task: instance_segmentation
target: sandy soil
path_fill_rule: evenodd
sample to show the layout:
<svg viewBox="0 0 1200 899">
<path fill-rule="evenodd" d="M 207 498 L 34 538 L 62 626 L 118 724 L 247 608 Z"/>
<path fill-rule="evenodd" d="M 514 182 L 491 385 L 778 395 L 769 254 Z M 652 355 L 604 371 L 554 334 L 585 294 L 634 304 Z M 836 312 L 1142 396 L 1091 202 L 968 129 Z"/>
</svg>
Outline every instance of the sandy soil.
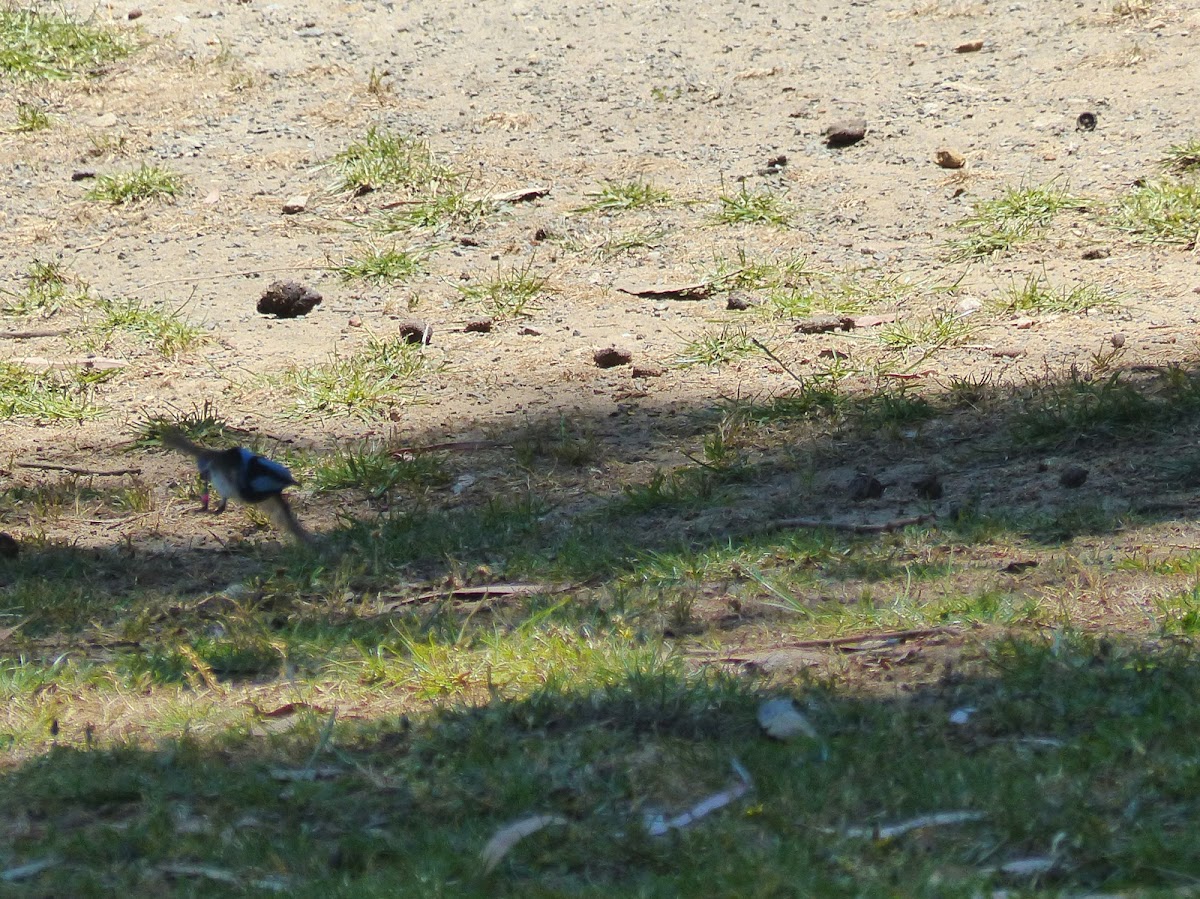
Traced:
<svg viewBox="0 0 1200 899">
<path fill-rule="evenodd" d="M 1195 137 L 1200 104 L 1200 13 L 1183 3 L 1152 3 L 1135 15 L 1116 16 L 1109 0 L 1000 2 L 620 2 L 500 3 L 149 0 L 102 5 L 94 14 L 147 37 L 146 48 L 92 80 L 49 85 L 7 84 L 0 96 L 0 120 L 11 121 L 18 99 L 47 103 L 55 126 L 33 134 L 0 133 L 0 286 L 17 291 L 32 259 L 58 259 L 100 295 L 160 304 L 210 326 L 213 339 L 202 349 L 166 362 L 143 346 L 111 347 L 128 365 L 99 391 L 107 416 L 84 424 L 3 423 L 0 486 L 35 485 L 59 474 L 15 467 L 17 460 L 110 469 L 131 464 L 124 448 L 138 420 L 211 402 L 231 424 L 309 447 L 374 435 L 410 444 L 510 435 L 540 420 L 566 420 L 604 445 L 604 462 L 579 475 L 579 495 L 611 489 L 695 450 L 687 421 L 731 397 L 766 397 L 796 386 L 781 366 L 757 353 L 718 369 L 675 365 L 688 340 L 729 324 L 763 340 L 797 373 L 819 367 L 821 349 L 843 347 L 865 363 L 890 352 L 868 338 L 795 334 L 790 323 L 727 310 L 724 291 L 693 302 L 639 297 L 615 290 L 620 284 L 697 280 L 740 255 L 767 260 L 801 252 L 825 272 L 866 269 L 917 287 L 871 310 L 915 318 L 981 300 L 969 344 L 944 349 L 920 369 L 929 391 L 966 376 L 1008 385 L 1082 363 L 1123 334 L 1125 364 L 1193 360 L 1199 256 L 1188 248 L 1150 246 L 1067 213 L 1044 239 L 1007 256 L 973 266 L 945 261 L 951 224 L 1007 187 L 1053 182 L 1103 202 L 1149 174 L 1167 146 Z M 476 226 L 411 239 L 429 254 L 421 276 L 398 285 L 347 283 L 325 270 L 362 244 L 360 222 L 390 201 L 385 192 L 354 198 L 336 192 L 326 162 L 375 123 L 425 139 L 443 162 L 472 175 L 481 194 L 548 185 L 546 197 L 505 207 Z M 281 414 L 287 397 L 254 381 L 255 375 L 323 362 L 394 330 L 411 312 L 434 325 L 433 372 L 389 418 L 294 418 Z M 100 521 L 83 514 L 39 523 L 14 511 L 3 526 L 108 546 L 127 538 L 197 539 L 243 527 L 237 518 L 197 526 L 168 488 L 186 480 L 186 466 L 166 453 L 134 457 L 160 498 L 155 513 Z M 988 304 L 1015 280 L 1042 271 L 1057 284 L 1091 284 L 1120 296 L 1118 305 L 1078 316 L 1036 316 L 1020 328 Z M 525 265 L 549 281 L 531 314 L 479 335 L 460 331 L 475 314 L 456 287 Z M 108 208 L 87 200 L 73 171 L 125 172 L 144 161 L 163 163 L 187 178 L 190 188 L 177 202 Z M 796 212 L 789 228 L 713 224 L 719 196 L 739 189 L 783 191 Z M 575 212 L 607 181 L 645 180 L 670 192 L 673 205 L 617 215 Z M 320 289 L 326 301 L 308 317 L 278 322 L 257 314 L 254 304 L 268 281 L 294 277 Z M 826 514 L 838 506 L 837 484 L 858 460 L 830 458 L 794 514 Z M 70 335 L 0 342 L 0 359 L 79 355 Z M 481 495 L 521 481 L 501 457 L 460 460 Z M 842 150 L 824 146 L 822 130 L 848 116 L 867 120 L 866 140 Z M 622 346 L 657 377 L 633 377 L 632 366 L 596 368 L 594 350 Z M 608 257 L 597 248 L 638 228 L 662 232 L 650 244 Z M 880 467 L 910 465 L 950 449 L 933 445 L 893 454 Z M 1011 479 L 1011 471 L 958 468 L 961 483 Z M 966 168 L 948 172 L 933 161 L 942 146 L 965 155 Z M 319 528 L 333 521 L 301 494 L 300 509 Z M 306 212 L 283 216 L 285 199 L 308 194 Z M 0 331 L 54 325 L 5 316 Z M 1089 110 L 1099 119 L 1094 131 L 1076 130 L 1077 117 Z M 1116 472 L 1088 486 L 1111 491 Z M 954 52 L 972 39 L 984 42 L 979 52 Z M 64 4 L 86 14 L 92 3 Z"/>
</svg>

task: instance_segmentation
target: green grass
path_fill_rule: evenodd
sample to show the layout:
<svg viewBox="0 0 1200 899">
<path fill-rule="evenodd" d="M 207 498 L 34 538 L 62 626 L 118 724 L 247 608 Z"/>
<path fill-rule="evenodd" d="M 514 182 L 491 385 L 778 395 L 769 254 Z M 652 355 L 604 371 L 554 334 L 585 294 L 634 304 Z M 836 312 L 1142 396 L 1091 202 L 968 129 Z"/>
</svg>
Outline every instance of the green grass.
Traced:
<svg viewBox="0 0 1200 899">
<path fill-rule="evenodd" d="M 429 193 L 415 197 L 385 212 L 370 223 L 373 229 L 384 234 L 417 230 L 440 230 L 452 227 L 463 227 L 478 224 L 493 206 L 484 199 L 471 196 L 453 180 L 433 188 Z"/>
<path fill-rule="evenodd" d="M 796 268 L 765 284 L 766 296 L 760 311 L 769 318 L 786 319 L 804 318 L 817 314 L 841 314 L 862 312 L 875 308 L 886 308 L 913 294 L 915 288 L 898 277 L 873 269 L 822 271 L 806 271 L 798 261 Z"/>
<path fill-rule="evenodd" d="M 736 194 L 722 194 L 719 198 L 719 209 L 713 216 L 714 223 L 731 225 L 738 224 L 767 225 L 784 228 L 790 224 L 793 212 L 779 196 L 768 191 L 749 191 L 743 182 Z"/>
<path fill-rule="evenodd" d="M 688 341 L 677 356 L 677 364 L 683 367 L 701 365 L 709 367 L 719 367 L 735 361 L 754 352 L 757 348 L 745 329 L 735 329 L 725 326 L 717 333 L 709 333 Z"/>
<path fill-rule="evenodd" d="M 31 133 L 48 129 L 51 125 L 49 116 L 41 106 L 35 103 L 18 102 L 14 130 L 18 133 Z"/>
<path fill-rule="evenodd" d="M 1147 183 L 1121 196 L 1111 214 L 1113 225 L 1155 242 L 1188 244 L 1195 241 L 1200 230 L 1200 182 L 1193 178 L 1184 180 L 1164 179 Z"/>
<path fill-rule="evenodd" d="M 643 181 L 609 182 L 600 190 L 588 193 L 591 201 L 575 209 L 576 213 L 601 212 L 612 214 L 633 210 L 651 208 L 667 205 L 672 201 L 668 192 Z"/>
<path fill-rule="evenodd" d="M 1170 145 L 1159 164 L 1165 169 L 1177 173 L 1186 173 L 1200 170 L 1200 138 L 1193 138 L 1182 143 Z"/>
<path fill-rule="evenodd" d="M 1154 431 L 1168 429 L 1200 412 L 1200 386 L 1193 377 L 1178 369 L 1171 369 L 1151 382 L 1136 382 L 1121 371 L 1097 378 L 1078 376 L 1031 386 L 1020 392 L 1010 425 L 1017 443 L 1038 447 L 1098 443 L 1117 438 L 1144 439 Z"/>
<path fill-rule="evenodd" d="M 506 271 L 498 267 L 496 273 L 485 281 L 459 286 L 458 290 L 464 299 L 492 317 L 503 320 L 525 316 L 534 308 L 546 285 L 546 279 L 533 271 L 533 261 L 531 258 L 524 266 L 513 265 Z"/>
<path fill-rule="evenodd" d="M 777 292 L 800 289 L 822 273 L 812 265 L 808 257 L 801 253 L 782 254 L 773 258 L 751 257 L 741 247 L 734 258 L 716 258 L 711 269 L 704 278 L 706 282 L 719 285 L 723 289 L 768 290 Z"/>
<path fill-rule="evenodd" d="M 110 63 L 129 54 L 133 48 L 132 42 L 118 30 L 64 17 L 52 12 L 39 12 L 32 8 L 0 7 L 0 75 L 12 78 L 39 79 L 64 79 L 82 75 L 95 74 Z"/>
<path fill-rule="evenodd" d="M 0 312 L 6 315 L 19 316 L 39 315 L 44 318 L 50 318 L 64 309 L 82 306 L 90 300 L 86 286 L 68 272 L 60 263 L 35 258 L 30 264 L 24 277 L 25 287 L 24 292 L 16 293 L 0 289 L 0 297 L 4 297 Z"/>
<path fill-rule="evenodd" d="M 973 324 L 961 314 L 953 311 L 937 311 L 927 318 L 903 319 L 880 326 L 878 339 L 884 346 L 897 351 L 922 350 L 927 355 L 945 347 L 965 342 L 973 332 Z"/>
<path fill-rule="evenodd" d="M 965 232 L 965 236 L 949 241 L 949 255 L 952 261 L 968 261 L 985 259 L 1008 252 L 1021 244 L 1041 237 L 1056 215 L 1063 210 L 1084 208 L 1084 201 L 1070 194 L 1066 189 L 1052 183 L 1034 187 L 1010 188 L 997 198 L 976 203 L 971 214 L 955 224 L 956 229 Z"/>
<path fill-rule="evenodd" d="M 19 418 L 31 418 L 41 421 L 83 420 L 97 417 L 101 412 L 95 401 L 96 388 L 113 375 L 112 371 L 105 372 L 81 368 L 71 368 L 60 371 L 41 371 L 14 363 L 0 362 L 0 420 Z"/>
<path fill-rule="evenodd" d="M 172 358 L 203 345 L 209 337 L 205 328 L 187 321 L 178 309 L 173 310 L 143 305 L 139 300 L 97 300 L 101 317 L 95 326 L 96 338 L 102 345 L 111 342 L 116 334 L 132 335 L 147 342 L 164 358 Z"/>
<path fill-rule="evenodd" d="M 391 248 L 364 247 L 355 255 L 348 257 L 332 269 L 347 281 L 359 279 L 377 283 L 403 280 L 411 277 L 419 272 L 421 263 L 421 254 L 416 251 Z"/>
<path fill-rule="evenodd" d="M 1095 286 L 1083 284 L 1071 287 L 1051 285 L 1044 275 L 1029 274 L 1023 283 L 1013 283 L 1000 303 L 1002 310 L 1009 312 L 1027 312 L 1073 314 L 1084 312 L 1094 308 L 1110 306 L 1116 302 L 1114 297 Z"/>
<path fill-rule="evenodd" d="M 385 414 L 412 397 L 413 386 L 426 364 L 421 346 L 408 343 L 399 337 L 385 338 L 371 336 L 364 347 L 350 356 L 334 358 L 327 363 L 292 368 L 279 377 L 278 382 L 290 396 L 292 412 L 302 415 L 347 415 L 368 420 Z"/>
<path fill-rule="evenodd" d="M 324 454 L 296 467 L 302 472 L 305 485 L 322 492 L 329 492 L 352 489 L 362 491 L 373 498 L 388 496 L 399 484 L 417 488 L 444 487 L 451 481 L 445 458 L 438 454 L 424 453 L 402 458 L 384 448 L 363 447 L 355 449 L 344 449 L 331 454 Z"/>
<path fill-rule="evenodd" d="M 117 205 L 136 203 L 156 199 L 172 199 L 184 191 L 186 184 L 182 177 L 159 165 L 144 163 L 137 169 L 123 174 L 98 176 L 94 186 L 85 193 L 86 199 Z"/>
<path fill-rule="evenodd" d="M 338 190 L 357 193 L 387 188 L 392 188 L 413 194 L 427 195 L 438 188 L 455 181 L 457 176 L 451 169 L 438 162 L 425 142 L 410 136 L 391 132 L 378 126 L 370 126 L 362 140 L 353 143 L 333 157 L 331 166 L 338 178 Z"/>
</svg>

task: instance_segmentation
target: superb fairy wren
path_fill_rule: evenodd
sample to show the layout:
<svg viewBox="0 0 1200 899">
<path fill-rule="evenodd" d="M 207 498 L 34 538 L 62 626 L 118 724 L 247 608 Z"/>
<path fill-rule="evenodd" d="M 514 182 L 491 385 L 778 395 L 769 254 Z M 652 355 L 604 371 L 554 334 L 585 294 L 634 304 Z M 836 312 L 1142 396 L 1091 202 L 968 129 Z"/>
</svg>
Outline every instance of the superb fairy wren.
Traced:
<svg viewBox="0 0 1200 899">
<path fill-rule="evenodd" d="M 282 492 L 286 488 L 297 484 L 290 471 L 284 466 L 243 447 L 237 447 L 221 450 L 207 449 L 191 441 L 176 429 L 166 429 L 160 437 L 164 445 L 190 455 L 195 459 L 206 488 L 202 498 L 202 507 L 208 511 L 210 498 L 208 484 L 214 484 L 219 494 L 219 500 L 214 512 L 224 512 L 229 498 L 233 497 L 248 504 L 264 506 L 275 521 L 300 540 L 310 543 L 313 538 L 298 522 Z"/>
</svg>

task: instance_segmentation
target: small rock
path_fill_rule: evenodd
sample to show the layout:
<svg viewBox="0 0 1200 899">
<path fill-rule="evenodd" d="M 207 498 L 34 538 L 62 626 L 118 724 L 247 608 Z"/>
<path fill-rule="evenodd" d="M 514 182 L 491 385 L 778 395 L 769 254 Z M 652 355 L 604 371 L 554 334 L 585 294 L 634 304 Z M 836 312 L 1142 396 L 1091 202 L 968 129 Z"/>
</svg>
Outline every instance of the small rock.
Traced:
<svg viewBox="0 0 1200 899">
<path fill-rule="evenodd" d="M 1119 349 L 1125 345 L 1126 337 L 1123 332 L 1116 332 L 1110 338 L 1110 342 L 1113 347 Z"/>
<path fill-rule="evenodd" d="M 628 364 L 632 361 L 632 353 L 627 350 L 615 347 L 608 347 L 594 351 L 593 358 L 596 366 L 605 369 Z"/>
<path fill-rule="evenodd" d="M 943 487 L 936 472 L 931 472 L 913 482 L 913 487 L 916 494 L 920 499 L 929 500 L 935 500 L 940 499 L 943 495 Z"/>
<path fill-rule="evenodd" d="M 20 545 L 16 539 L 6 532 L 0 532 L 0 558 L 15 558 L 19 555 L 20 549 Z"/>
<path fill-rule="evenodd" d="M 257 302 L 257 311 L 263 314 L 274 315 L 280 318 L 291 318 L 305 315 L 322 302 L 323 298 L 321 294 L 302 284 L 293 280 L 272 282 Z"/>
<path fill-rule="evenodd" d="M 866 121 L 862 119 L 852 119 L 835 123 L 827 127 L 823 132 L 826 145 L 831 148 L 841 148 L 853 145 L 864 139 L 867 126 Z"/>
<path fill-rule="evenodd" d="M 542 336 L 542 331 L 536 328 L 529 326 L 524 326 L 518 331 L 518 335 L 523 336 Z"/>
<path fill-rule="evenodd" d="M 1081 254 L 1081 258 L 1085 260 L 1095 260 L 1107 258 L 1111 255 L 1111 250 L 1103 246 L 1086 250 Z"/>
<path fill-rule="evenodd" d="M 1089 470 L 1077 465 L 1069 465 L 1061 471 L 1059 481 L 1062 486 L 1071 489 L 1079 488 L 1085 483 L 1089 474 Z"/>
<path fill-rule="evenodd" d="M 135 8 L 128 11 L 127 15 L 127 19 L 131 21 L 140 18 L 143 14 L 142 9 Z"/>
<path fill-rule="evenodd" d="M 464 326 L 463 331 L 469 333 L 490 333 L 493 328 L 493 321 L 490 317 L 467 322 Z"/>
<path fill-rule="evenodd" d="M 977 52 L 983 48 L 984 44 L 984 40 L 974 40 L 960 44 L 954 48 L 954 52 L 962 54 L 965 53 Z"/>
<path fill-rule="evenodd" d="M 824 348 L 818 352 L 818 358 L 822 359 L 841 360 L 848 360 L 851 355 L 847 352 L 838 350 L 831 348 Z"/>
<path fill-rule="evenodd" d="M 965 157 L 961 154 L 949 148 L 939 148 L 935 153 L 934 157 L 937 165 L 943 168 L 950 169 L 961 169 L 965 164 Z"/>
<path fill-rule="evenodd" d="M 544 227 L 538 227 L 535 231 L 533 237 L 533 242 L 541 242 L 545 240 L 550 236 L 550 232 Z"/>
<path fill-rule="evenodd" d="M 1097 117 L 1095 113 L 1089 112 L 1083 112 L 1077 117 L 1076 130 L 1081 131 L 1092 131 L 1096 128 L 1097 122 Z"/>
<path fill-rule="evenodd" d="M 847 487 L 847 495 L 850 500 L 856 502 L 880 498 L 883 494 L 885 487 L 878 479 L 871 475 L 860 472 L 853 477 Z"/>
<path fill-rule="evenodd" d="M 648 365 L 634 366 L 631 370 L 631 376 L 634 378 L 654 378 L 661 377 L 664 373 L 664 369 L 658 366 Z"/>
<path fill-rule="evenodd" d="M 793 330 L 798 333 L 810 334 L 825 333 L 838 330 L 847 331 L 852 330 L 856 325 L 855 319 L 848 316 L 839 316 L 826 315 L 816 316 L 796 322 Z"/>
<path fill-rule="evenodd" d="M 300 213 L 305 211 L 308 200 L 308 195 L 296 195 L 287 199 L 282 206 L 282 213 L 286 215 L 291 215 Z"/>
<path fill-rule="evenodd" d="M 414 319 L 399 323 L 398 334 L 405 343 L 412 344 L 429 345 L 432 337 L 432 326 L 424 321 Z"/>
<path fill-rule="evenodd" d="M 352 315 L 348 320 L 348 326 L 352 328 L 358 328 L 362 326 L 362 322 L 361 318 L 357 315 Z"/>
<path fill-rule="evenodd" d="M 748 309 L 753 305 L 747 293 L 743 291 L 734 291 L 729 294 L 727 298 L 726 305 L 727 310 L 742 311 Z"/>
<path fill-rule="evenodd" d="M 72 173 L 71 179 L 74 183 L 82 180 L 92 179 L 96 177 L 95 172 L 90 170 L 78 170 Z"/>
</svg>

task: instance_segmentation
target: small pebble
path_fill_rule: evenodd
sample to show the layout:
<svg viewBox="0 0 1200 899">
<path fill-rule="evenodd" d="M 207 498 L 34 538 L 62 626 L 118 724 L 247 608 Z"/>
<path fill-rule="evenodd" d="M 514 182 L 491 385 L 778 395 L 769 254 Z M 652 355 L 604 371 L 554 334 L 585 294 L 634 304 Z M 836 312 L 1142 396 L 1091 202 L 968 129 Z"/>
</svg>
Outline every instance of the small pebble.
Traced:
<svg viewBox="0 0 1200 899">
<path fill-rule="evenodd" d="M 482 319 L 474 320 L 466 323 L 463 330 L 468 333 L 488 333 L 492 331 L 494 322 L 491 318 L 484 318 Z"/>
</svg>

